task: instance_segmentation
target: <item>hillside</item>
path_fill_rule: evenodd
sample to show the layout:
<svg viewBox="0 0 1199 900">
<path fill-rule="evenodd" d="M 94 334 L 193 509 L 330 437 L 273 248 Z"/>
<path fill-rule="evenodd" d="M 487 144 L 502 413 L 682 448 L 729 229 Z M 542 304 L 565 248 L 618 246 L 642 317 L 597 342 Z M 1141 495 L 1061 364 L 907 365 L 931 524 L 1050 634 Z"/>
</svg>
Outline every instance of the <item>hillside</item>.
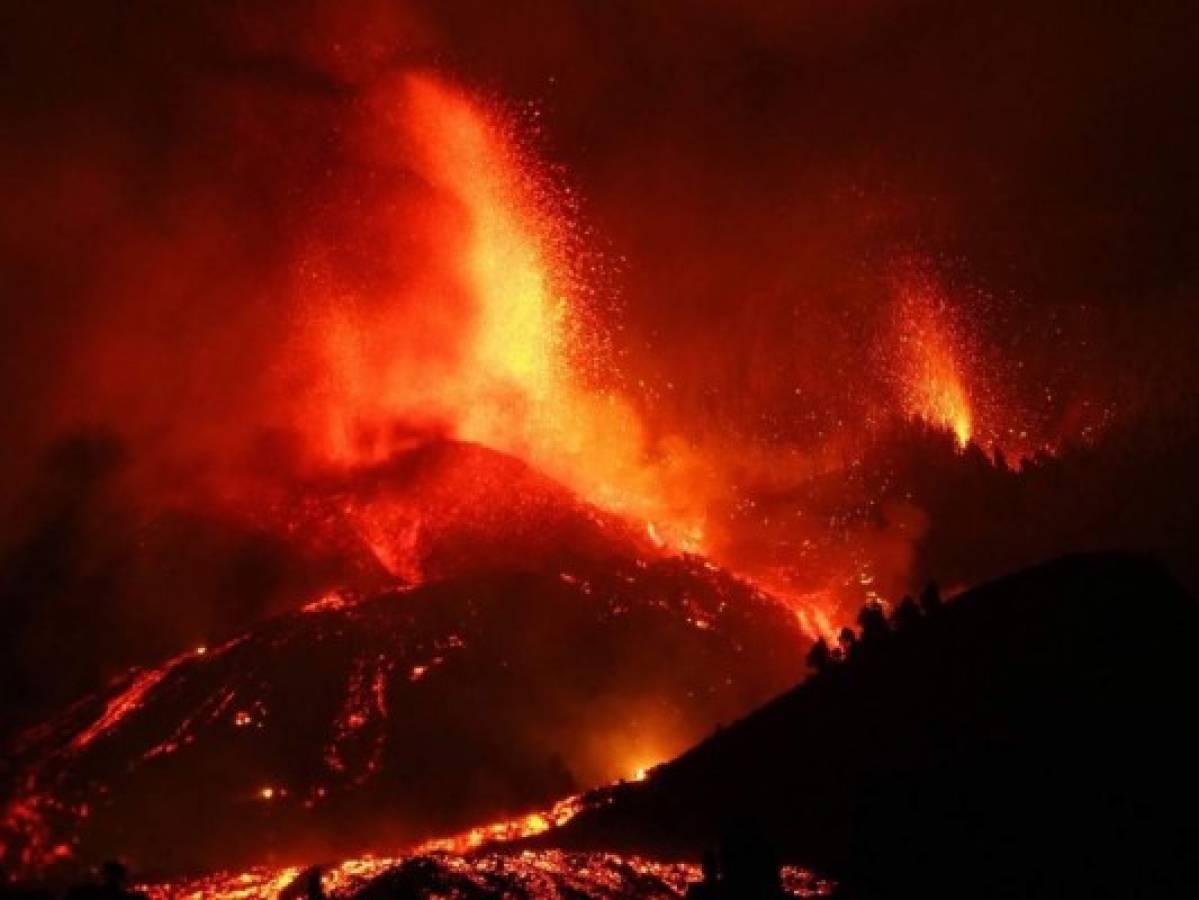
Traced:
<svg viewBox="0 0 1199 900">
<path fill-rule="evenodd" d="M 634 773 L 685 748 L 715 726 L 751 709 L 799 678 L 806 641 L 789 610 L 700 559 L 565 561 L 561 570 L 476 573 L 364 598 L 332 594 L 302 611 L 266 621 L 222 646 L 191 650 L 157 667 L 135 670 L 112 686 L 82 700 L 5 751 L 7 794 L 0 834 L 8 866 L 22 873 L 83 864 L 118 855 L 146 871 L 167 873 L 388 851 L 545 804 L 568 794 Z"/>
<path fill-rule="evenodd" d="M 645 783 L 624 785 L 561 828 L 531 841 L 537 846 L 649 853 L 665 858 L 693 858 L 727 833 L 760 832 L 783 859 L 838 878 L 852 897 L 1194 896 L 1198 842 L 1192 814 L 1199 796 L 1199 739 L 1191 732 L 1199 670 L 1193 649 L 1199 633 L 1199 608 L 1159 567 L 1139 558 L 1092 554 L 1062 559 L 979 587 L 899 630 L 862 643 L 849 660 L 810 680 L 653 773 Z"/>
</svg>

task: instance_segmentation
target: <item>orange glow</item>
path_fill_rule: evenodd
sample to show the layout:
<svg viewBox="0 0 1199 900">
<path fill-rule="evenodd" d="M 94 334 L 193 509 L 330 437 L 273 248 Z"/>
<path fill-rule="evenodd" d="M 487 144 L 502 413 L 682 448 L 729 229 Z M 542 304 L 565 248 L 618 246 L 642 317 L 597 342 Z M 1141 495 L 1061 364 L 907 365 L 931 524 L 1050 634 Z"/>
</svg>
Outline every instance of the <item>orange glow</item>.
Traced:
<svg viewBox="0 0 1199 900">
<path fill-rule="evenodd" d="M 350 604 L 338 591 L 330 591 L 315 600 L 311 601 L 303 606 L 301 610 L 306 613 L 315 613 L 333 610 L 341 609 Z"/>
<path fill-rule="evenodd" d="M 476 827 L 457 835 L 425 842 L 414 849 L 413 854 L 420 855 L 439 852 L 458 854 L 467 853 L 486 844 L 506 842 L 536 836 L 568 822 L 585 808 L 582 796 L 572 796 L 556 803 L 549 809 L 530 813 L 510 819 Z"/>
<path fill-rule="evenodd" d="M 77 752 L 85 748 L 99 736 L 117 726 L 124 718 L 140 708 L 147 694 L 169 674 L 177 666 L 189 658 L 193 654 L 183 654 L 158 667 L 138 671 L 131 675 L 125 689 L 111 700 L 100 717 L 91 725 L 77 735 L 72 742 L 71 750 Z M 197 651 L 195 655 L 202 656 L 206 654 Z"/>
<path fill-rule="evenodd" d="M 440 258 L 413 285 L 395 285 L 396 296 L 345 301 L 325 277 L 315 279 L 313 331 L 324 363 L 314 406 L 304 415 L 306 430 L 321 426 L 315 445 L 330 461 L 351 467 L 381 461 L 412 440 L 414 426 L 491 448 L 519 458 L 601 508 L 647 523 L 655 541 L 678 550 L 700 550 L 704 540 L 704 508 L 698 465 L 683 445 L 651 446 L 634 406 L 603 381 L 612 379 L 603 337 L 586 316 L 586 285 L 571 269 L 572 226 L 502 115 L 433 75 L 409 75 L 375 93 L 368 140 L 380 158 L 417 174 L 437 198 L 420 216 Z M 352 510 L 364 537 L 386 569 L 410 581 L 423 577 L 411 556 L 421 523 L 377 504 Z M 396 218 L 396 232 L 412 228 L 412 222 Z"/>
<path fill-rule="evenodd" d="M 478 853 L 467 856 L 436 854 L 430 862 L 477 885 L 479 891 L 494 891 L 497 879 L 508 878 L 520 886 L 522 896 L 551 899 L 564 895 L 558 886 L 587 887 L 598 896 L 631 896 L 630 891 L 644 889 L 647 883 L 659 882 L 662 887 L 653 894 L 683 896 L 689 884 L 701 880 L 700 866 L 694 863 L 665 862 L 632 855 L 609 853 L 569 853 L 558 850 L 525 850 L 514 854 Z M 153 900 L 243 900 L 276 898 L 305 872 L 301 866 L 261 867 L 239 873 L 221 872 L 188 881 L 138 886 Z M 321 869 L 322 888 L 331 896 L 347 896 L 367 886 L 372 879 L 404 864 L 411 856 L 363 856 Z M 785 895 L 792 897 L 828 897 L 833 885 L 797 867 L 786 866 L 780 872 Z"/>
<path fill-rule="evenodd" d="M 286 504 L 306 505 L 309 484 L 364 482 L 413 447 L 447 438 L 472 442 L 515 458 L 606 512 L 622 517 L 644 545 L 644 553 L 700 552 L 790 601 L 813 636 L 840 623 L 839 603 L 858 604 L 862 591 L 843 587 L 875 547 L 842 547 L 864 531 L 848 521 L 864 504 L 847 486 L 841 508 L 755 511 L 756 497 L 801 497 L 807 484 L 857 464 L 869 435 L 900 416 L 920 419 L 952 434 L 959 446 L 1021 434 L 1021 423 L 996 415 L 964 336 L 968 330 L 929 278 L 907 278 L 897 292 L 896 320 L 883 322 L 879 333 L 894 380 L 880 395 L 860 388 L 835 432 L 801 430 L 803 446 L 724 429 L 718 419 L 669 421 L 670 405 L 648 385 L 624 388 L 611 332 L 603 328 L 598 284 L 571 207 L 531 152 L 512 114 L 437 75 L 408 73 L 380 78 L 356 95 L 331 181 L 302 222 L 277 292 L 287 313 L 246 345 L 261 384 L 216 392 L 206 369 L 197 392 L 222 411 L 220 421 L 179 427 L 186 466 L 172 459 L 166 468 L 201 472 L 214 483 L 169 488 L 212 497 L 270 531 L 285 530 L 322 552 L 351 543 L 384 573 L 412 585 L 439 576 L 427 566 L 425 550 L 444 535 L 443 519 L 469 536 L 505 533 L 515 547 L 531 532 L 551 533 L 524 486 L 510 493 L 511 472 L 464 465 L 426 495 L 408 488 L 372 490 L 294 515 Z M 286 465 L 228 472 L 220 467 L 279 431 Z M 124 350 L 129 331 L 90 342 L 121 373 L 146 353 Z M 317 613 L 352 601 L 324 584 L 304 608 Z M 749 390 L 742 400 L 765 420 L 790 419 Z M 890 565 L 885 591 L 899 588 L 911 554 Z M 869 352 L 847 366 L 869 370 Z"/>
<path fill-rule="evenodd" d="M 364 887 L 368 881 L 414 857 L 430 857 L 458 874 L 486 876 L 499 872 L 522 873 L 521 882 L 531 897 L 557 897 L 561 894 L 544 884 L 544 876 L 595 877 L 610 887 L 603 873 L 604 868 L 630 869 L 644 877 L 658 878 L 680 895 L 689 883 L 700 879 L 699 867 L 693 864 L 665 862 L 607 853 L 584 854 L 580 859 L 559 850 L 524 850 L 517 854 L 503 855 L 499 845 L 544 833 L 566 823 L 584 809 L 605 802 L 604 795 L 592 795 L 590 800 L 577 795 L 557 802 L 551 808 L 476 827 L 453 837 L 431 840 L 395 856 L 366 855 L 321 868 L 322 887 L 333 895 L 343 895 Z M 275 897 L 304 872 L 303 866 L 291 865 L 277 868 L 262 867 L 239 873 L 215 873 L 189 881 L 141 886 L 153 898 L 220 898 L 226 900 Z M 781 873 L 787 894 L 798 897 L 825 896 L 832 885 L 797 867 L 784 867 Z M 263 787 L 261 797 L 271 799 L 275 791 Z M 636 780 L 644 780 L 648 772 L 641 770 Z"/>
<path fill-rule="evenodd" d="M 914 281 L 900 286 L 898 301 L 898 339 L 901 350 L 901 393 L 906 414 L 953 433 L 959 446 L 964 448 L 974 436 L 974 413 L 967 389 L 963 357 L 962 336 L 956 327 L 944 298 L 930 285 Z"/>
<path fill-rule="evenodd" d="M 789 606 L 804 632 L 833 641 L 863 601 L 896 599 L 922 567 L 926 516 L 900 479 L 882 488 L 869 465 L 871 437 L 906 421 L 953 464 L 956 446 L 1039 448 L 1041 434 L 997 401 L 972 339 L 984 319 L 931 278 L 910 270 L 887 287 L 855 287 L 827 325 L 823 285 L 854 278 L 847 246 L 797 240 L 807 215 L 826 230 L 820 206 L 798 207 L 777 222 L 755 221 L 756 203 L 722 205 L 706 171 L 669 151 L 608 169 L 598 157 L 585 170 L 602 184 L 596 197 L 618 252 L 630 252 L 629 298 L 638 305 L 623 337 L 605 313 L 575 208 L 531 146 L 517 113 L 440 75 L 392 68 L 426 56 L 405 51 L 332 91 L 296 77 L 288 55 L 241 48 L 230 59 L 267 61 L 244 98 L 225 65 L 207 73 L 193 91 L 212 111 L 154 135 L 198 138 L 195 148 L 154 146 L 145 159 L 170 161 L 170 171 L 141 173 L 135 146 L 106 133 L 74 163 L 112 193 L 111 206 L 85 233 L 106 234 L 103 251 L 79 255 L 53 241 L 52 288 L 66 258 L 64 284 L 88 284 L 70 340 L 30 341 L 34 349 L 67 346 L 60 398 L 47 394 L 46 438 L 81 423 L 115 429 L 128 460 L 91 518 L 139 523 L 139 544 L 213 530 L 215 549 L 195 553 L 216 588 L 154 561 L 104 547 L 83 556 L 89 565 L 112 558 L 113 598 L 128 567 L 133 604 L 110 617 L 121 624 L 178 603 L 184 627 L 146 646 L 194 649 L 162 666 L 131 673 L 91 707 L 64 754 L 104 751 L 107 738 L 143 723 L 138 712 L 178 666 L 220 668 L 218 638 L 229 619 L 302 609 L 306 626 L 336 622 L 334 612 L 478 565 L 569 568 L 549 551 L 536 557 L 533 539 L 556 532 L 565 505 L 637 562 L 695 552 Z M 356 665 L 321 756 L 340 784 L 361 785 L 385 764 L 386 718 L 408 715 L 404 691 L 415 683 L 431 694 L 461 677 L 449 645 Z M 267 736 L 293 698 L 270 707 L 232 689 L 214 694 L 145 752 L 145 758 L 177 754 L 211 719 L 243 746 Z M 635 737 L 608 725 L 585 768 L 642 782 L 658 761 L 682 750 L 683 724 L 643 713 Z M 312 797 L 292 770 L 280 765 L 234 782 L 237 802 L 272 815 Z M 490 841 L 537 834 L 575 815 L 577 797 L 555 806 L 437 842 L 434 848 L 461 853 Z M 46 862 L 61 852 L 48 827 L 52 780 L 18 794 L 5 816 Z M 682 610 L 689 637 L 717 646 L 733 632 L 724 605 Z M 456 441 L 496 451 L 504 460 L 456 457 L 429 476 L 407 457 Z M 298 869 L 236 875 L 203 897 L 277 892 Z M 617 206 L 628 184 L 652 184 L 662 163 L 684 163 L 667 190 Z M 707 235 L 750 234 L 761 256 L 721 255 Z M 836 227 L 890 235 L 872 204 Z M 662 205 L 683 193 L 711 215 L 693 232 L 681 209 Z M 808 244 L 774 273 L 770 245 Z M 234 592 L 224 577 L 225 543 L 237 551 Z M 805 252 L 830 261 L 809 280 Z M 870 356 L 875 345 L 889 375 L 881 385 Z M 187 590 L 159 591 L 159 568 Z M 783 191 L 761 210 L 792 208 Z M 243 521 L 256 539 L 241 559 Z M 630 581 L 630 595 L 663 594 Z M 338 44 L 317 28 L 316 44 Z M 82 191 L 80 207 L 102 205 Z M 870 252 L 890 254 L 891 237 Z"/>
</svg>

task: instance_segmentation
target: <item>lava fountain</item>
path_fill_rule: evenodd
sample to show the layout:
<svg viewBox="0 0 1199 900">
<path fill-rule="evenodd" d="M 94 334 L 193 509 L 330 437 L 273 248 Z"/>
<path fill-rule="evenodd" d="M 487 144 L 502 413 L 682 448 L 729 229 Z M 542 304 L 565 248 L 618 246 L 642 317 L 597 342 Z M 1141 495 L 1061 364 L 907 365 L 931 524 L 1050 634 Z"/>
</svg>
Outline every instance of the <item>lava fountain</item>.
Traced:
<svg viewBox="0 0 1199 900">
<path fill-rule="evenodd" d="M 422 220 L 393 222 L 394 229 L 440 228 L 449 246 L 447 276 L 373 315 L 365 315 L 343 302 L 317 322 L 322 356 L 327 362 L 316 418 L 325 429 L 316 442 L 332 461 L 353 466 L 386 458 L 396 450 L 396 424 L 435 421 L 454 438 L 479 444 L 521 459 L 603 509 L 637 520 L 671 547 L 698 551 L 703 540 L 703 505 L 694 463 L 676 446 L 668 451 L 651 445 L 634 406 L 612 387 L 603 334 L 588 321 L 586 280 L 572 268 L 571 247 L 575 239 L 570 219 L 548 179 L 542 176 L 505 116 L 432 74 L 408 74 L 378 90 L 367 104 L 369 152 L 403 167 L 421 181 L 434 198 Z M 411 326 L 430 322 L 451 345 L 430 364 L 413 365 Z M 397 335 L 391 347 L 380 336 Z"/>
<path fill-rule="evenodd" d="M 944 295 L 925 279 L 917 278 L 901 282 L 896 289 L 896 330 L 900 351 L 900 389 L 903 408 L 907 415 L 951 432 L 961 449 L 968 445 L 975 433 L 975 415 L 967 388 L 964 361 L 966 357 L 963 334 Z"/>
</svg>

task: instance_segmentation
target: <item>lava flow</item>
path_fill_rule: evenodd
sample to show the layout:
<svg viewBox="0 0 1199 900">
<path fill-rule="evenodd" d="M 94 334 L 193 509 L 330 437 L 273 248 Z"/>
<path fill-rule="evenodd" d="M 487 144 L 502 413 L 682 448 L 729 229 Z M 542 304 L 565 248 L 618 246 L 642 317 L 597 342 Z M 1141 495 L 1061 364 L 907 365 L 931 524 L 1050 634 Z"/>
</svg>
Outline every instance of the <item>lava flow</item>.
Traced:
<svg viewBox="0 0 1199 900">
<path fill-rule="evenodd" d="M 693 863 L 668 863 L 631 855 L 526 850 L 514 853 L 488 852 L 464 856 L 442 854 L 352 859 L 320 869 L 324 888 L 336 900 L 375 896 L 377 891 L 435 891 L 438 897 L 463 898 L 486 894 L 513 895 L 543 900 L 594 899 L 632 896 L 665 900 L 684 897 L 688 886 L 700 880 L 700 867 Z M 238 873 L 222 872 L 194 880 L 143 885 L 151 900 L 253 900 L 303 895 L 306 872 L 302 867 L 261 868 Z M 832 885 L 799 868 L 788 866 L 780 871 L 784 892 L 793 898 L 829 896 Z"/>
<path fill-rule="evenodd" d="M 625 854 L 504 848 L 504 844 L 539 835 L 568 822 L 582 809 L 604 804 L 610 795 L 602 789 L 562 800 L 545 810 L 474 828 L 453 837 L 427 841 L 408 852 L 393 856 L 372 855 L 306 868 L 299 866 L 257 867 L 241 872 L 215 872 L 199 878 L 143 885 L 151 900 L 197 900 L 210 897 L 225 900 L 288 898 L 306 890 L 310 879 L 319 878 L 323 890 L 331 898 L 349 898 L 407 887 L 420 893 L 435 892 L 440 896 L 467 897 L 480 890 L 505 893 L 515 891 L 529 898 L 597 898 L 619 896 L 678 898 L 703 876 L 700 866 L 687 862 L 667 862 Z M 818 897 L 830 894 L 831 884 L 796 866 L 785 866 L 780 872 L 783 890 L 792 897 Z"/>
<path fill-rule="evenodd" d="M 403 585 L 372 595 L 330 594 L 219 646 L 197 648 L 156 668 L 135 671 L 24 736 L 10 755 L 18 790 L 6 801 L 0 832 L 6 863 L 22 872 L 43 872 L 74 861 L 123 855 L 167 871 L 199 871 L 271 860 L 342 858 L 372 848 L 414 846 L 448 833 L 463 836 L 422 849 L 464 851 L 495 839 L 525 836 L 565 821 L 577 808 L 573 800 L 539 812 L 558 798 L 639 772 L 683 749 L 800 678 L 807 641 L 790 611 L 712 565 L 693 558 L 637 556 L 617 536 L 588 555 L 559 544 L 557 571 L 487 570 L 444 577 L 419 587 Z M 478 821 L 513 820 L 497 828 L 475 828 Z"/>
</svg>

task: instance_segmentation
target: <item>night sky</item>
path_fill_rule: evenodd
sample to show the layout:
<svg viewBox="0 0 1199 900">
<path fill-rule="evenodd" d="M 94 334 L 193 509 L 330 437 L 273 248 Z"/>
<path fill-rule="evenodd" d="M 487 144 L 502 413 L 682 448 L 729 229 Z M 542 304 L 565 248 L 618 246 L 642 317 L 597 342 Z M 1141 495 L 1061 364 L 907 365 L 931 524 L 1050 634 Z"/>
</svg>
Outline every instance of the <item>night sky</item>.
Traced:
<svg viewBox="0 0 1199 900">
<path fill-rule="evenodd" d="M 247 587 L 240 573 L 287 552 L 211 535 L 174 581 L 217 566 L 214 591 L 240 585 L 234 611 L 175 616 L 147 597 L 169 580 L 122 548 L 169 489 L 204 484 L 233 457 L 272 471 L 298 414 L 287 403 L 311 372 L 290 367 L 299 322 L 311 324 L 296 289 L 319 260 L 356 304 L 384 310 L 404 284 L 400 318 L 423 315 L 410 290 L 447 251 L 421 224 L 437 193 L 401 160 L 380 161 L 373 123 L 396 73 L 429 70 L 501 112 L 540 168 L 573 240 L 581 303 L 599 338 L 582 352 L 597 382 L 630 398 L 652 440 L 693 445 L 720 482 L 720 561 L 758 576 L 793 564 L 804 540 L 821 544 L 816 578 L 789 569 L 784 580 L 802 593 L 869 561 L 887 589 L 909 589 L 931 575 L 957 586 L 1068 550 L 1117 545 L 1161 554 L 1192 582 L 1196 488 L 1189 464 L 1199 383 L 1195 335 L 1199 320 L 1199 105 L 1199 14 L 1190 2 L 1085 3 L 817 2 L 362 2 L 289 3 L 6 3 L 0 14 L 0 176 L 3 180 L 0 465 L 5 572 L 20 572 L 69 523 L 72 564 L 91 573 L 30 600 L 9 574 L 3 597 L 26 617 L 79 608 L 79 584 L 118 605 L 136 581 L 138 614 L 118 619 L 131 632 L 166 629 L 155 653 L 277 608 L 297 578 L 294 565 Z M 938 444 L 933 457 L 897 438 L 895 287 L 914 272 L 952 320 L 984 450 L 1039 447 L 1053 459 L 1026 477 Z M 61 443 L 77 434 L 101 435 L 79 461 Z M 105 473 L 136 473 L 115 486 Z"/>
</svg>

